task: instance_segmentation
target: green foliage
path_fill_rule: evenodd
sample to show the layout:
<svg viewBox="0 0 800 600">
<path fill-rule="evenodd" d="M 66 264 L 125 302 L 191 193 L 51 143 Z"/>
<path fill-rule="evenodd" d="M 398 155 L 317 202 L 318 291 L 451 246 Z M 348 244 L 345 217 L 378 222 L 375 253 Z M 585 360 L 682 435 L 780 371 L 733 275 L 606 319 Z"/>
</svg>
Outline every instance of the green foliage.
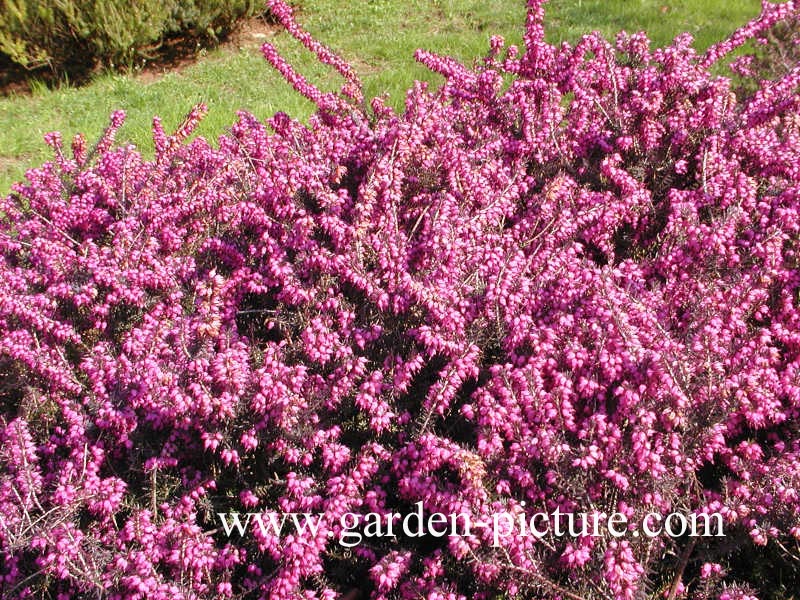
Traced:
<svg viewBox="0 0 800 600">
<path fill-rule="evenodd" d="M 239 18 L 253 14 L 261 4 L 253 0 L 139 0 L 132 2 L 125 0 L 0 0 L 0 53 L 5 54 L 12 62 L 31 70 L 47 67 L 54 74 L 70 73 L 76 69 L 89 70 L 98 63 L 107 66 L 131 65 L 169 37 L 178 35 L 214 39 L 228 32 Z"/>
</svg>

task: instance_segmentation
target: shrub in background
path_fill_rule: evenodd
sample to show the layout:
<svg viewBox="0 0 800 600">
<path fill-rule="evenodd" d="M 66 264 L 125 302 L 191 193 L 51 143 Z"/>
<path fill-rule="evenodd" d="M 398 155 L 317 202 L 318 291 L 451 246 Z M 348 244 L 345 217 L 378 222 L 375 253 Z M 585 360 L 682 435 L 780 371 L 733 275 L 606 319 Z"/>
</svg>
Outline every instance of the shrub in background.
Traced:
<svg viewBox="0 0 800 600">
<path fill-rule="evenodd" d="M 288 81 L 320 107 L 307 127 L 279 113 L 265 124 L 244 113 L 215 149 L 202 139 L 185 142 L 205 108 L 197 106 L 172 136 L 154 120 L 155 160 L 145 161 L 133 147 L 112 147 L 121 112 L 93 149 L 79 136 L 68 155 L 57 133 L 46 137 L 57 158 L 35 170 L 0 205 L 0 443 L 0 593 L 5 599 L 48 595 L 61 598 L 332 598 L 358 591 L 375 598 L 719 599 L 773 598 L 797 589 L 800 493 L 800 65 L 741 101 L 711 69 L 735 47 L 797 11 L 795 3 L 765 4 L 762 15 L 698 57 L 684 34 L 666 48 L 651 48 L 644 34 L 621 34 L 613 44 L 592 33 L 573 46 L 544 43 L 542 1 L 531 0 L 522 50 L 493 37 L 489 54 L 473 68 L 420 50 L 416 58 L 447 79 L 439 91 L 414 86 L 400 115 L 375 99 L 366 105 L 353 69 L 298 27 L 285 3 L 272 0 L 270 9 L 296 37 L 346 78 L 341 94 L 323 93 L 294 71 L 269 44 L 263 53 Z M 337 544 L 345 512 L 407 513 L 419 501 L 426 512 L 465 513 L 487 520 L 493 512 L 624 512 L 634 524 L 648 513 L 723 514 L 726 538 L 568 537 L 510 537 L 493 548 L 490 530 L 473 530 L 475 537 L 367 538 L 349 551 Z M 234 510 L 325 513 L 317 534 L 252 532 L 229 541 L 215 514 Z"/>
<path fill-rule="evenodd" d="M 17 64 L 28 69 L 46 67 L 58 74 L 91 69 L 97 62 L 109 66 L 129 65 L 152 49 L 166 37 L 178 35 L 204 39 L 225 35 L 241 17 L 254 14 L 259 3 L 249 0 L 222 1 L 218 0 L 152 0 L 132 2 L 121 0 L 1 0 L 0 5 L 0 51 Z"/>
</svg>

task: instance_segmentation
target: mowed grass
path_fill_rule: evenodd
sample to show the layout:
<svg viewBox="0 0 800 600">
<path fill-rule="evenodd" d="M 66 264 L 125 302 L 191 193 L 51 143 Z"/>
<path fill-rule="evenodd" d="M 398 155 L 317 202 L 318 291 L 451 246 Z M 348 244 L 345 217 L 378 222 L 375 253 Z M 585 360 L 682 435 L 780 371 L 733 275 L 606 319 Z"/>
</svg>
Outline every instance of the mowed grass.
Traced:
<svg viewBox="0 0 800 600">
<path fill-rule="evenodd" d="M 168 129 L 176 126 L 195 102 L 206 102 L 210 110 L 197 133 L 213 141 L 234 122 L 236 110 L 244 109 L 264 120 L 279 110 L 305 120 L 314 108 L 279 77 L 263 58 L 258 48 L 265 40 L 273 43 L 298 70 L 323 89 L 337 90 L 342 81 L 279 28 L 266 28 L 249 36 L 241 36 L 241 43 L 210 51 L 194 64 L 156 77 L 149 75 L 100 75 L 90 84 L 80 88 L 35 86 L 32 94 L 0 97 L 0 194 L 7 194 L 13 181 L 23 180 L 25 170 L 51 158 L 50 150 L 41 139 L 47 131 L 61 131 L 67 143 L 76 132 L 83 132 L 91 142 L 100 135 L 112 110 L 125 109 L 128 118 L 117 139 L 120 143 L 132 142 L 146 155 L 152 155 L 151 124 L 153 115 L 159 115 Z M 520 44 L 525 20 L 525 0 L 360 0 L 351 3 L 338 0 L 300 0 L 297 18 L 313 35 L 348 59 L 362 76 L 369 97 L 387 92 L 391 105 L 401 108 L 406 91 L 416 79 L 438 84 L 439 79 L 413 60 L 416 47 L 444 53 L 468 62 L 485 54 L 490 35 L 502 35 L 508 43 Z M 696 36 L 696 48 L 701 51 L 759 13 L 760 0 L 551 0 L 547 5 L 546 31 L 550 42 L 575 41 L 583 34 L 596 29 L 611 38 L 620 30 L 647 31 L 655 45 L 663 45 L 685 30 Z"/>
</svg>

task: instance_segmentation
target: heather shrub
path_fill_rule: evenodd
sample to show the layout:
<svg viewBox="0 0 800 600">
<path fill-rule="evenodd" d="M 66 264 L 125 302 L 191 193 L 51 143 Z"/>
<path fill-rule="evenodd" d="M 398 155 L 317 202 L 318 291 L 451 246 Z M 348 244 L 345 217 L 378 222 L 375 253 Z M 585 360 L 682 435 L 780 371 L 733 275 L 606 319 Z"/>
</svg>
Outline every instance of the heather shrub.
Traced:
<svg viewBox="0 0 800 600">
<path fill-rule="evenodd" d="M 763 78 L 774 79 L 784 75 L 794 67 L 800 58 L 800 20 L 795 16 L 778 22 L 758 37 L 759 50 L 750 58 L 744 60 L 742 66 L 753 70 Z"/>
<path fill-rule="evenodd" d="M 179 34 L 200 39 L 216 38 L 229 32 L 239 18 L 255 13 L 256 3 L 249 0 L 222 1 L 218 0 L 177 0 L 134 2 L 115 0 L 50 0 L 40 1 L 18 0 L 1 0 L 0 5 L 0 51 L 14 63 L 28 69 L 47 68 L 58 74 L 92 68 L 97 62 L 107 66 L 129 65 L 148 54 L 167 37 Z"/>
<path fill-rule="evenodd" d="M 265 123 L 244 112 L 215 148 L 202 138 L 187 141 L 205 108 L 198 105 L 171 136 L 154 120 L 155 159 L 112 143 L 125 115 L 117 112 L 96 146 L 78 136 L 68 152 L 57 133 L 46 136 L 56 158 L 30 173 L 0 205 L 0 372 L 0 579 L 3 597 L 116 598 L 372 598 L 767 599 L 798 589 L 800 414 L 800 124 L 797 65 L 742 100 L 732 92 L 732 80 L 711 72 L 736 47 L 797 10 L 794 3 L 765 4 L 761 16 L 699 56 L 683 34 L 666 48 L 651 48 L 645 34 L 621 34 L 612 43 L 592 33 L 573 46 L 544 43 L 542 1 L 531 0 L 522 49 L 492 37 L 489 53 L 472 67 L 420 50 L 415 58 L 446 78 L 438 91 L 417 83 L 398 114 L 376 99 L 366 102 L 351 67 L 301 29 L 285 4 L 272 0 L 269 8 L 290 32 L 345 78 L 340 93 L 321 92 L 265 44 L 264 56 L 319 109 L 306 126 L 279 112 Z M 635 528 L 647 514 L 723 515 L 723 537 L 614 535 L 606 529 L 568 536 L 510 534 L 497 545 L 489 529 L 472 529 L 472 536 L 366 536 L 353 547 L 342 546 L 343 514 L 408 514 L 420 503 L 426 513 L 469 514 L 489 522 L 494 514 L 621 512 Z M 228 538 L 217 515 L 230 512 L 321 513 L 317 532 L 252 528 L 244 536 Z"/>
</svg>

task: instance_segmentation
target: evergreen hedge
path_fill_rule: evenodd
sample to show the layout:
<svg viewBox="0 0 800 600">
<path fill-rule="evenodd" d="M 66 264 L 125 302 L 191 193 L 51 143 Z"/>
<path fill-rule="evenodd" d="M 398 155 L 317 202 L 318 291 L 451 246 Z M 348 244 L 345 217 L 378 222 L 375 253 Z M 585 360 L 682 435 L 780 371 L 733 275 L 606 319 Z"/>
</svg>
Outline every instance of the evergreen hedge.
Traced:
<svg viewBox="0 0 800 600">
<path fill-rule="evenodd" d="M 183 36 L 205 39 L 216 39 L 229 33 L 239 19 L 255 14 L 261 3 L 254 0 L 147 0 L 132 2 L 121 0 L 0 0 L 0 51 L 13 63 L 30 70 L 47 69 L 56 74 L 88 70 L 99 64 L 106 67 L 129 66 L 136 61 L 147 57 L 166 39 Z"/>
</svg>

